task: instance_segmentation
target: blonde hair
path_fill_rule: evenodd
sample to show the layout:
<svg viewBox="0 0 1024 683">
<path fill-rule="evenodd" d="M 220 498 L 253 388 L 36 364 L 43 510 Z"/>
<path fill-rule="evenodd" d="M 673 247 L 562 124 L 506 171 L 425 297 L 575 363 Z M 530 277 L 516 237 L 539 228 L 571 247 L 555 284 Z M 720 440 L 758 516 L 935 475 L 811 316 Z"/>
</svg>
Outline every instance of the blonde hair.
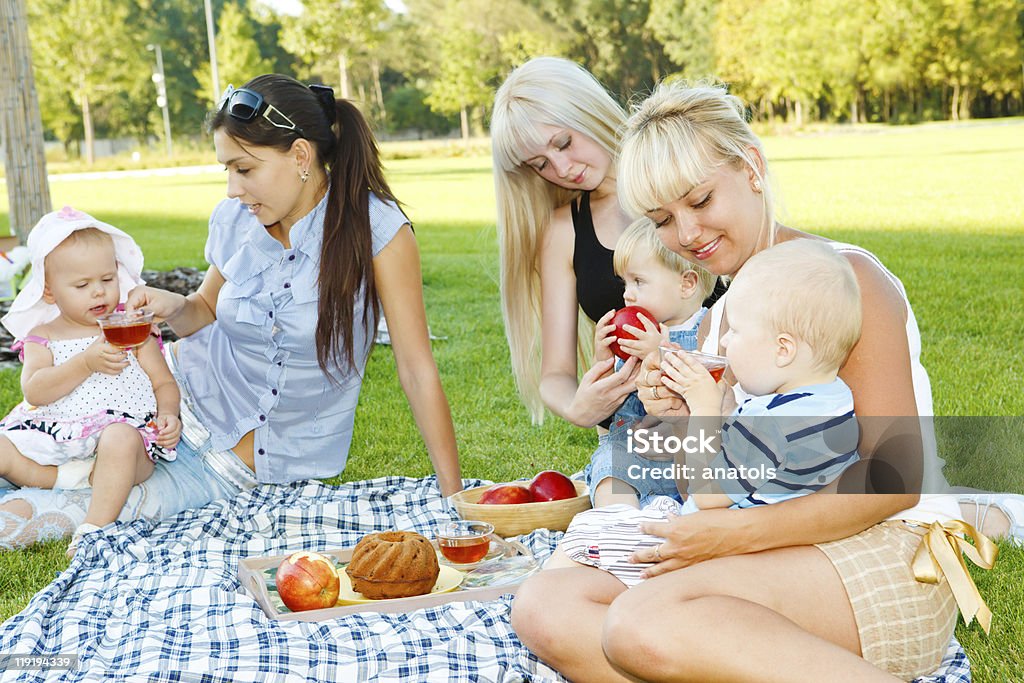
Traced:
<svg viewBox="0 0 1024 683">
<path fill-rule="evenodd" d="M 700 83 L 691 86 L 684 81 L 660 82 L 651 95 L 634 107 L 624 129 L 619 161 L 617 184 L 620 200 L 627 211 L 635 215 L 643 214 L 678 199 L 726 163 L 750 168 L 760 183 L 764 209 L 762 229 L 767 225 L 769 246 L 775 241 L 774 209 L 763 145 L 746 121 L 744 103 L 737 97 L 729 95 L 725 86 Z"/>
<path fill-rule="evenodd" d="M 787 332 L 811 346 L 818 368 L 825 370 L 838 369 L 844 364 L 851 350 L 860 338 L 862 322 L 862 306 L 858 282 L 850 262 L 823 241 L 802 238 L 787 241 L 760 252 L 749 258 L 735 278 L 729 296 L 737 291 L 749 299 L 756 297 L 757 305 L 773 333 Z"/>
<path fill-rule="evenodd" d="M 615 246 L 613 262 L 615 273 L 621 277 L 626 271 L 631 260 L 638 256 L 652 256 L 663 266 L 680 275 L 693 271 L 698 275 L 698 288 L 696 294 L 702 300 L 710 294 L 715 286 L 716 276 L 668 249 L 657 236 L 656 229 L 652 221 L 645 216 L 633 222 L 620 237 Z"/>
<path fill-rule="evenodd" d="M 542 57 L 531 60 L 514 70 L 497 91 L 492 111 L 491 132 L 501 271 L 500 282 L 502 308 L 513 371 L 518 391 L 534 422 L 542 423 L 545 409 L 540 395 L 540 361 L 541 293 L 539 267 L 539 251 L 554 208 L 569 204 L 578 194 L 546 181 L 523 163 L 522 155 L 527 147 L 546 143 L 537 132 L 537 125 L 551 125 L 570 129 L 591 138 L 607 152 L 614 167 L 618 145 L 618 130 L 625 119 L 625 112 L 597 80 L 578 64 L 561 58 Z M 579 316 L 578 355 L 581 367 L 589 364 L 590 323 L 585 316 Z"/>
</svg>

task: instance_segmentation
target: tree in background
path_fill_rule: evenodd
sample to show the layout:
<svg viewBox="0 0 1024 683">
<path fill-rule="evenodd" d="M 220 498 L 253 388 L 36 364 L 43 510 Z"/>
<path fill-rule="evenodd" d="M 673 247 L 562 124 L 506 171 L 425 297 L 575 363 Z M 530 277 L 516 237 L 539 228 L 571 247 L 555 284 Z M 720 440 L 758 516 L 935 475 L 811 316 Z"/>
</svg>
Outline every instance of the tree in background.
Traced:
<svg viewBox="0 0 1024 683">
<path fill-rule="evenodd" d="M 425 102 L 434 111 L 445 115 L 458 114 L 462 139 L 467 142 L 470 136 L 469 117 L 470 107 L 486 106 L 491 96 L 491 83 L 499 71 L 498 60 L 495 55 L 498 38 L 488 21 L 498 7 L 488 0 L 443 0 L 439 2 L 417 2 L 410 5 L 409 10 L 429 22 L 428 40 L 434 47 L 432 63 L 432 82 Z"/>
<path fill-rule="evenodd" d="M 391 12 L 382 0 L 305 0 L 303 14 L 283 20 L 282 40 L 285 47 L 314 71 L 328 74 L 330 64 L 334 64 L 338 74 L 339 96 L 348 99 L 352 97 L 350 73 L 353 60 L 365 55 L 365 51 L 380 44 L 380 28 Z"/>
<path fill-rule="evenodd" d="M 425 134 L 446 135 L 459 126 L 458 118 L 431 109 L 426 101 L 437 67 L 438 52 L 435 40 L 436 31 L 425 28 L 420 17 L 415 15 L 416 1 L 412 0 L 413 8 L 403 13 L 392 12 L 381 29 L 381 40 L 375 53 L 381 65 L 380 78 L 386 113 L 386 121 L 373 121 L 381 129 L 393 134 L 408 130 L 414 131 L 421 139 Z"/>
<path fill-rule="evenodd" d="M 414 85 L 407 85 L 390 91 L 387 97 L 388 118 L 386 124 L 387 130 L 392 133 L 408 130 L 416 130 L 421 140 L 426 132 L 435 135 L 446 135 L 456 124 L 452 118 L 435 112 L 426 103 L 426 94 Z"/>
<path fill-rule="evenodd" d="M 273 61 L 263 57 L 255 37 L 256 33 L 255 23 L 243 6 L 233 3 L 225 4 L 217 21 L 216 42 L 219 76 L 222 84 L 233 84 L 239 88 L 252 77 L 273 71 Z M 211 67 L 209 61 L 201 61 L 195 73 L 195 79 L 201 86 L 195 95 L 211 107 L 216 103 L 212 101 L 211 91 L 204 85 L 211 82 Z"/>
<path fill-rule="evenodd" d="M 935 81 L 951 87 L 950 118 L 956 120 L 970 117 L 971 103 L 979 91 L 995 94 L 1003 94 L 1012 89 L 1016 83 L 1017 68 L 1021 63 L 1021 47 L 1017 27 L 1020 0 L 987 0 L 981 3 L 970 0 L 943 0 L 935 32 L 936 57 L 929 66 L 928 73 Z"/>
<path fill-rule="evenodd" d="M 493 99 L 494 91 L 511 68 L 538 54 L 562 54 L 564 48 L 553 25 L 529 4 L 515 0 L 411 0 L 407 3 L 412 23 L 423 28 L 430 49 L 429 59 L 431 82 L 426 102 L 433 110 L 443 114 L 459 114 L 463 140 L 469 139 L 471 112 L 476 111 L 481 125 Z"/>
<path fill-rule="evenodd" d="M 661 77 L 716 78 L 753 104 L 757 116 L 764 119 L 894 122 L 1016 114 L 1024 110 L 1024 0 L 560 0 L 405 0 L 407 12 L 393 12 L 383 0 L 305 0 L 299 17 L 278 15 L 264 0 L 213 0 L 223 81 L 238 84 L 259 72 L 274 71 L 336 85 L 340 95 L 355 100 L 378 130 L 398 131 L 412 120 L 418 130 L 440 130 L 453 115 L 461 117 L 464 135 L 483 130 L 495 88 L 514 66 L 540 54 L 566 56 L 586 66 L 622 100 L 644 93 Z M 153 55 L 144 50 L 149 43 L 162 45 L 171 127 L 197 134 L 211 101 L 205 22 L 197 0 L 30 0 L 30 25 L 44 130 L 70 145 L 85 136 L 85 154 L 91 156 L 93 137 L 103 135 L 148 137 L 161 126 L 152 86 Z"/>
<path fill-rule="evenodd" d="M 47 101 L 45 111 L 49 112 L 71 100 L 80 112 L 85 143 L 85 155 L 88 165 L 93 163 L 96 122 L 93 112 L 115 93 L 129 89 L 132 82 L 148 71 L 142 66 L 145 53 L 145 43 L 137 29 L 137 5 L 123 0 L 34 0 L 29 5 L 31 38 L 35 57 L 35 70 L 41 98 Z"/>
<path fill-rule="evenodd" d="M 529 0 L 553 27 L 557 27 L 569 42 L 566 56 L 583 64 L 612 91 L 625 98 L 636 92 L 648 91 L 662 77 L 674 72 L 677 67 L 666 54 L 650 20 L 652 0 Z"/>
<path fill-rule="evenodd" d="M 929 56 L 929 24 L 923 3 L 915 7 L 902 0 L 873 0 L 864 3 L 864 12 L 858 12 L 852 7 L 837 8 L 837 11 L 851 12 L 860 20 L 855 27 L 846 17 L 840 21 L 854 31 L 861 30 L 860 42 L 864 61 L 857 73 L 854 85 L 858 91 L 858 99 L 854 101 L 856 112 L 854 120 L 866 120 L 865 96 L 869 94 L 882 103 L 876 106 L 882 119 L 888 121 L 892 114 L 893 94 L 902 91 L 914 96 L 924 82 L 924 69 Z M 916 110 L 918 104 L 911 99 L 910 111 Z"/>
<path fill-rule="evenodd" d="M 862 119 L 866 112 L 872 120 L 918 120 L 929 117 L 926 102 L 944 99 L 951 119 L 968 117 L 979 92 L 996 101 L 1020 91 L 1021 43 L 1017 22 L 1021 0 L 993 0 L 981 3 L 968 0 L 720 0 L 713 31 L 717 75 L 750 101 L 760 100 L 771 116 L 777 104 L 799 124 L 809 103 L 821 109 L 816 118 L 836 118 L 849 109 L 851 119 Z"/>
<path fill-rule="evenodd" d="M 647 26 L 655 38 L 662 43 L 667 57 L 680 67 L 676 74 L 692 81 L 715 77 L 715 59 L 713 30 L 720 0 L 651 0 Z"/>
<path fill-rule="evenodd" d="M 147 43 L 161 44 L 163 52 L 167 94 L 172 128 L 194 135 L 199 133 L 212 96 L 209 79 L 201 82 L 195 79 L 203 64 L 210 64 L 205 22 L 199 0 L 138 0 L 143 7 L 149 37 Z M 147 98 L 151 130 L 159 129 L 159 111 L 153 106 L 152 87 L 150 82 Z M 215 17 L 219 15 L 225 0 L 213 0 L 212 7 Z M 148 73 L 142 75 L 148 79 Z"/>
<path fill-rule="evenodd" d="M 283 44 L 283 17 L 261 2 L 249 3 L 248 5 L 248 15 L 251 20 L 254 31 L 254 38 L 259 48 L 261 56 L 269 61 L 271 65 L 268 71 L 285 74 L 296 74 L 301 65 L 301 61 L 298 56 L 286 50 Z"/>
<path fill-rule="evenodd" d="M 18 242 L 24 243 L 30 230 L 39 217 L 51 210 L 51 203 L 44 151 L 43 133 L 33 75 L 31 51 L 28 35 L 28 22 L 23 0 L 0 0 L 0 141 L 4 149 L 4 164 L 8 199 L 10 210 L 10 227 Z M 0 248 L 8 250 L 13 246 L 10 237 L 0 236 Z"/>
<path fill-rule="evenodd" d="M 760 111 L 772 114 L 772 99 L 776 94 L 771 91 L 770 84 L 765 83 L 758 61 L 766 47 L 757 29 L 760 20 L 758 12 L 762 0 L 721 0 L 712 30 L 713 50 L 715 57 L 715 74 L 718 79 L 730 84 L 733 92 L 752 103 L 762 102 Z"/>
</svg>

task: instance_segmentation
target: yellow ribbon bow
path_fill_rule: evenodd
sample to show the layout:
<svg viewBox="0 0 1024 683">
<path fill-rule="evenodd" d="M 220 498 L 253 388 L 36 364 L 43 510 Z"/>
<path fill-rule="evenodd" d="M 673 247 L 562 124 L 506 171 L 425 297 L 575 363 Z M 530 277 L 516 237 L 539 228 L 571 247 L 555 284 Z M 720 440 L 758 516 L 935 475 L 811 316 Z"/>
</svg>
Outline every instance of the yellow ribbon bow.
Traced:
<svg viewBox="0 0 1024 683">
<path fill-rule="evenodd" d="M 935 520 L 929 527 L 914 556 L 912 567 L 917 581 L 936 585 L 944 575 L 949 584 L 953 595 L 967 625 L 976 618 L 987 635 L 990 629 L 992 614 L 969 573 L 963 554 L 971 559 L 974 564 L 987 570 L 992 569 L 998 554 L 998 547 L 986 536 L 964 521 L 955 520 L 943 524 Z M 974 541 L 973 545 L 959 535 L 965 534 Z"/>
</svg>

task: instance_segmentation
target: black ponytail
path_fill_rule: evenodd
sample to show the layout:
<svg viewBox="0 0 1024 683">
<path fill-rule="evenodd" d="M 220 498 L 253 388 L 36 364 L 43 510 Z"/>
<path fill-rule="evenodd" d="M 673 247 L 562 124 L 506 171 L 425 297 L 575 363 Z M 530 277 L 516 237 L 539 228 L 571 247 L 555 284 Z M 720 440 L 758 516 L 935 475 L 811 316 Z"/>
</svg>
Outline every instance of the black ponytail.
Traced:
<svg viewBox="0 0 1024 683">
<path fill-rule="evenodd" d="M 326 368 L 329 361 L 343 359 L 354 368 L 354 306 L 360 287 L 364 282 L 362 325 L 373 334 L 380 313 L 372 262 L 372 235 L 369 213 L 369 193 L 373 192 L 379 199 L 397 202 L 385 179 L 375 139 L 363 115 L 350 101 L 339 99 L 336 103 L 337 135 L 329 170 L 330 198 L 325 216 L 319 280 L 319 315 L 316 333 L 318 359 L 322 368 Z"/>
</svg>

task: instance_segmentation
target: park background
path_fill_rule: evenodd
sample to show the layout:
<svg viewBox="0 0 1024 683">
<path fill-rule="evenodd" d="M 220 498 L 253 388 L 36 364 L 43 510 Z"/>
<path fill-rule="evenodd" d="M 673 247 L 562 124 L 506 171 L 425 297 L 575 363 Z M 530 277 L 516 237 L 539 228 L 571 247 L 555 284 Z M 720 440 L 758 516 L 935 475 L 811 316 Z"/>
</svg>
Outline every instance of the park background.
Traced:
<svg viewBox="0 0 1024 683">
<path fill-rule="evenodd" d="M 415 225 L 422 254 L 428 317 L 434 333 L 448 338 L 433 345 L 456 425 L 465 476 L 508 481 L 550 467 L 569 472 L 582 468 L 594 446 L 594 434 L 554 419 L 532 426 L 514 391 L 500 313 L 494 198 L 486 126 L 493 90 L 515 65 L 536 54 L 566 55 L 590 68 L 623 103 L 642 95 L 661 77 L 718 78 L 751 103 L 751 118 L 764 138 L 788 224 L 872 249 L 905 283 L 922 331 L 924 362 L 932 378 L 941 447 L 953 483 L 1003 490 L 1024 491 L 1024 442 L 1021 435 L 1024 319 L 1020 265 L 1024 260 L 1024 3 L 1020 0 L 804 0 L 586 1 L 408 0 L 401 8 L 372 0 L 291 3 L 211 2 L 220 83 L 215 88 L 200 0 L 28 0 L 28 25 L 54 205 L 72 204 L 129 231 L 141 243 L 149 268 L 202 267 L 207 216 L 224 192 L 225 174 L 214 162 L 201 122 L 219 89 L 269 70 L 332 85 L 358 102 L 383 140 L 388 177 Z M 349 464 L 339 482 L 392 474 L 424 477 L 432 471 L 397 381 L 389 349 L 378 347 L 368 366 Z M 996 616 L 991 636 L 959 626 L 978 681 L 1018 680 L 1024 667 L 1024 553 L 1005 545 L 996 571 L 974 573 Z M 0 616 L 11 616 L 68 564 L 56 541 L 21 552 L 0 552 Z M 0 370 L 0 411 L 21 399 L 17 368 Z M 174 154 L 168 155 L 158 94 L 162 82 Z M 122 153 L 98 157 L 95 140 L 118 140 Z M 190 165 L 174 176 L 149 175 L 147 168 Z M 0 199 L 0 233 L 9 223 L 8 191 Z M 156 46 L 160 44 L 165 79 L 153 81 Z M 82 171 L 140 171 L 101 177 Z M 38 188 L 4 188 L 13 194 Z"/>
</svg>

